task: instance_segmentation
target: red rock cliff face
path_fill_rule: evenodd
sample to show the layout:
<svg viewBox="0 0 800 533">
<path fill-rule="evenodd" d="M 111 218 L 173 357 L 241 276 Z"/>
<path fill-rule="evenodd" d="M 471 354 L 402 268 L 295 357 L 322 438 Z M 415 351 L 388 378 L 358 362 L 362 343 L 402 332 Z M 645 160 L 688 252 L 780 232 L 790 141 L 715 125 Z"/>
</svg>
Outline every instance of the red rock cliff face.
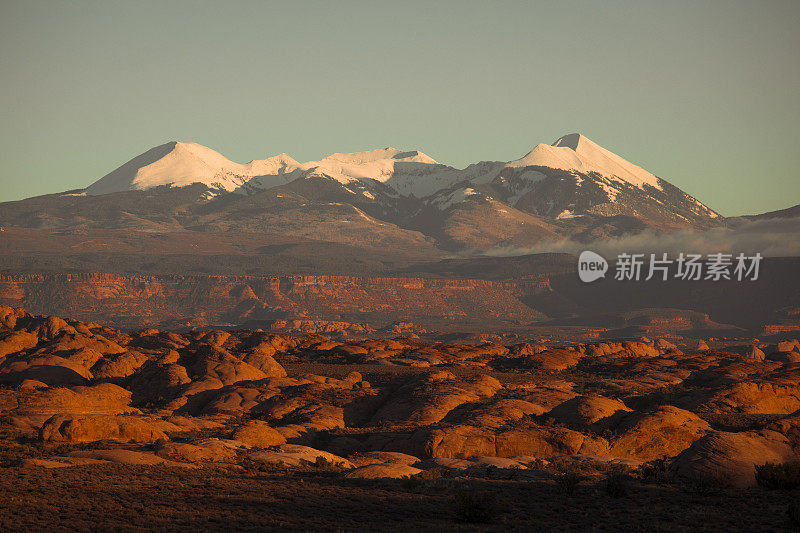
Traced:
<svg viewBox="0 0 800 533">
<path fill-rule="evenodd" d="M 548 290 L 547 282 L 510 283 L 479 280 L 446 280 L 415 278 L 377 278 L 330 276 L 252 277 L 248 276 L 126 276 L 103 273 L 82 273 L 78 274 L 29 274 L 0 276 L 0 304 L 23 306 L 34 312 L 72 316 L 84 320 L 101 321 L 128 328 L 170 324 L 202 325 L 215 324 L 235 324 L 289 318 L 314 318 L 368 323 L 379 326 L 400 320 L 409 320 L 428 325 L 458 322 L 493 324 L 516 324 L 533 322 L 544 317 L 518 300 L 523 294 Z"/>
</svg>

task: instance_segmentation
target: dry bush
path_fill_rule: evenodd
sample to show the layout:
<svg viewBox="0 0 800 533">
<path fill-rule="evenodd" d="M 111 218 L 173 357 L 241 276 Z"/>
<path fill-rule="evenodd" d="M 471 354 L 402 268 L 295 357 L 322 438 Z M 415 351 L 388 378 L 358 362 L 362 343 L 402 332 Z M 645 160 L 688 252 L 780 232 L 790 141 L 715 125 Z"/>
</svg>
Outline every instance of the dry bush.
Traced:
<svg viewBox="0 0 800 533">
<path fill-rule="evenodd" d="M 245 455 L 241 455 L 237 463 L 242 467 L 244 471 L 253 474 L 259 473 L 266 474 L 282 474 L 288 472 L 289 468 L 281 461 L 276 463 L 257 460 Z"/>
<path fill-rule="evenodd" d="M 317 456 L 315 461 L 309 461 L 301 458 L 301 464 L 308 469 L 320 472 L 341 472 L 345 470 L 345 468 L 341 462 L 336 462 L 329 460 L 322 456 Z"/>
<path fill-rule="evenodd" d="M 548 472 L 560 474 L 577 474 L 582 475 L 599 472 L 608 472 L 616 470 L 623 470 L 628 471 L 627 467 L 612 465 L 610 463 L 593 460 L 578 460 L 569 458 L 557 457 L 548 461 L 546 465 L 544 461 L 537 459 L 526 465 L 530 469 L 542 470 Z"/>
<path fill-rule="evenodd" d="M 728 474 L 706 474 L 687 479 L 687 485 L 690 492 L 703 496 L 715 495 L 732 488 L 733 484 L 732 480 Z"/>
<path fill-rule="evenodd" d="M 665 457 L 651 461 L 640 466 L 640 467 L 637 473 L 639 478 L 643 481 L 646 482 L 662 484 L 669 484 L 673 482 L 674 478 L 673 474 L 669 470 L 669 460 L 665 455 Z"/>
<path fill-rule="evenodd" d="M 756 471 L 755 476 L 757 482 L 760 487 L 770 490 L 791 490 L 800 487 L 800 462 L 790 462 L 779 464 L 768 462 L 764 464 L 755 466 Z"/>
<path fill-rule="evenodd" d="M 413 477 L 423 480 L 429 480 L 440 479 L 448 477 L 449 472 L 442 468 L 438 467 L 434 467 L 429 469 L 425 470 L 414 475 Z"/>
</svg>

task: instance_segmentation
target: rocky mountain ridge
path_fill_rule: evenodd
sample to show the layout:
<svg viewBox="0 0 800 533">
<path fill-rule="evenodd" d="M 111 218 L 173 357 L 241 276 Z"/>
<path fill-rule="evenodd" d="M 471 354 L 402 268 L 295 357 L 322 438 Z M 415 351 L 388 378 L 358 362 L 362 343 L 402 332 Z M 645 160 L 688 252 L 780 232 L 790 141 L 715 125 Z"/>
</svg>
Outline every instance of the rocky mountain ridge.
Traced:
<svg viewBox="0 0 800 533">
<path fill-rule="evenodd" d="M 456 251 L 470 250 L 483 251 L 498 247 L 525 246 L 572 237 L 587 242 L 607 237 L 634 234 L 653 227 L 661 232 L 687 228 L 704 229 L 718 225 L 722 217 L 690 195 L 578 134 L 569 134 L 550 145 L 539 144 L 522 158 L 506 162 L 484 161 L 459 169 L 441 164 L 420 151 L 402 151 L 392 148 L 328 156 L 318 161 L 299 163 L 286 154 L 239 164 L 197 143 L 169 142 L 137 156 L 84 189 L 0 204 L 0 225 L 42 229 L 127 229 L 145 231 L 264 232 L 364 246 L 401 246 Z"/>
</svg>

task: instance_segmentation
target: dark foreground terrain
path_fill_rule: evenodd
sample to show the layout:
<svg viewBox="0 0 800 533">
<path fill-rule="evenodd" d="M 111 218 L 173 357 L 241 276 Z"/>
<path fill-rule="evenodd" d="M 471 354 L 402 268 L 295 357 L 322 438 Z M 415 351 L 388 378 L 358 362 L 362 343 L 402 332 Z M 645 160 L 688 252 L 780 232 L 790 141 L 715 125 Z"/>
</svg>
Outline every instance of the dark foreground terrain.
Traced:
<svg viewBox="0 0 800 533">
<path fill-rule="evenodd" d="M 531 530 L 537 528 L 619 530 L 778 529 L 800 524 L 800 344 L 796 339 L 768 342 L 750 338 L 737 341 L 642 338 L 589 342 L 454 343 L 407 337 L 333 339 L 319 334 L 286 335 L 258 330 L 122 331 L 94 323 L 29 313 L 23 309 L 0 306 L 0 529 L 196 529 L 201 528 L 343 530 L 486 528 Z"/>
<path fill-rule="evenodd" d="M 378 531 L 393 530 L 429 531 L 444 530 L 539 530 L 654 531 L 779 530 L 790 529 L 786 511 L 792 494 L 756 489 L 703 493 L 687 487 L 632 482 L 627 495 L 616 498 L 608 495 L 601 480 L 582 482 L 572 495 L 562 492 L 553 480 L 495 480 L 476 477 L 461 477 L 423 481 L 346 479 L 336 474 L 313 471 L 293 473 L 255 473 L 232 468 L 192 469 L 154 466 L 99 465 L 48 470 L 12 468 L 4 469 L 0 482 L 0 528 L 7 530 L 201 530 L 205 529 L 337 531 L 366 530 Z M 486 523 L 469 523 L 469 511 L 488 510 Z M 467 494 L 476 496 L 471 507 L 467 502 Z"/>
</svg>

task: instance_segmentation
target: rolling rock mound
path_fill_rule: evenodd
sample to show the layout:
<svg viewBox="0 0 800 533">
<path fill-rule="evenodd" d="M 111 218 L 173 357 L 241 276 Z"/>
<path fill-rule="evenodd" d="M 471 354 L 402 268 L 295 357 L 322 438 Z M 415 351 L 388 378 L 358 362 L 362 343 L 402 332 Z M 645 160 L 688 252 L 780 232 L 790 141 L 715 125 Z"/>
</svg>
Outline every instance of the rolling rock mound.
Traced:
<svg viewBox="0 0 800 533">
<path fill-rule="evenodd" d="M 764 358 L 698 346 L 678 346 L 662 339 L 551 346 L 542 344 L 446 344 L 401 337 L 342 342 L 317 334 L 292 336 L 254 330 L 173 332 L 148 329 L 128 333 L 92 323 L 27 313 L 24 309 L 0 306 L 0 424 L 4 441 L 0 461 L 30 467 L 60 467 L 114 462 L 195 467 L 213 463 L 237 467 L 332 468 L 355 478 L 404 477 L 432 467 L 459 472 L 517 472 L 541 468 L 549 462 L 586 460 L 632 465 L 666 459 L 677 479 L 723 479 L 739 487 L 755 484 L 754 465 L 798 460 L 800 436 L 800 364 L 782 355 L 796 350 L 796 341 L 760 346 Z M 34 453 L 30 439 L 40 442 Z"/>
</svg>

